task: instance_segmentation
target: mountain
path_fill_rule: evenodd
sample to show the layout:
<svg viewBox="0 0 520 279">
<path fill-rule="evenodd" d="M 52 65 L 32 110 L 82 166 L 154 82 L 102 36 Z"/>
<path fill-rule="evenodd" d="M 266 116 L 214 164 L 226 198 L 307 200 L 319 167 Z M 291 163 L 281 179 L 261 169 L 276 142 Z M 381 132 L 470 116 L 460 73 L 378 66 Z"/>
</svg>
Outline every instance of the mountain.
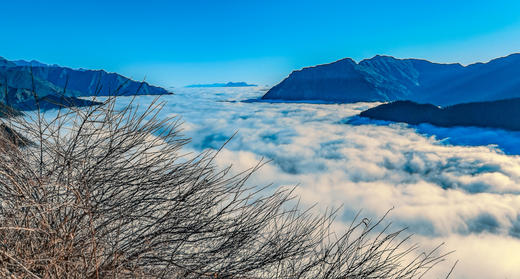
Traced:
<svg viewBox="0 0 520 279">
<path fill-rule="evenodd" d="M 18 110 L 31 110 L 37 108 L 35 100 L 35 93 L 38 100 L 46 100 L 53 97 L 63 96 L 63 89 L 55 85 L 48 81 L 39 78 L 31 74 L 30 69 L 22 69 L 16 66 L 12 66 L 10 67 L 0 67 L 0 103 L 4 104 Z M 82 102 L 73 100 L 78 98 L 71 96 L 67 96 L 67 103 L 74 103 L 88 105 L 97 104 L 94 102 L 85 100 Z M 80 92 L 69 90 L 67 95 L 71 94 L 80 96 Z M 50 103 L 43 106 L 46 108 L 50 108 L 54 106 Z M 55 107 L 60 107 L 56 105 Z"/>
<path fill-rule="evenodd" d="M 344 59 L 328 64 L 305 68 L 291 73 L 287 78 L 267 92 L 261 99 L 288 100 L 317 100 L 335 102 L 384 101 L 409 100 L 424 103 L 432 103 L 438 105 L 450 105 L 459 103 L 496 100 L 501 99 L 520 97 L 520 54 L 513 54 L 506 57 L 498 58 L 486 63 L 477 63 L 466 66 L 459 64 L 441 64 L 419 59 L 399 59 L 389 56 L 376 56 L 370 59 L 363 60 L 358 63 L 349 58 Z"/>
<path fill-rule="evenodd" d="M 33 91 L 37 96 L 38 100 L 44 102 L 43 107 L 49 108 L 58 106 L 57 101 L 65 101 L 64 105 L 85 106 L 95 104 L 95 102 L 80 99 L 77 97 L 100 96 L 156 95 L 171 94 L 166 89 L 150 85 L 145 82 L 138 82 L 115 73 L 108 73 L 103 70 L 94 70 L 74 69 L 52 65 L 48 65 L 35 61 L 9 61 L 4 58 L 0 57 L 0 102 L 21 110 L 29 110 L 37 108 Z"/>
<path fill-rule="evenodd" d="M 254 87 L 258 85 L 253 84 L 249 84 L 245 82 L 229 82 L 227 83 L 223 83 L 203 84 L 197 84 L 185 86 L 188 88 L 196 88 L 203 87 L 201 88 L 210 87 Z"/>
<path fill-rule="evenodd" d="M 108 73 L 103 70 L 74 70 L 69 68 L 53 66 L 45 67 L 32 67 L 32 71 L 35 76 L 39 78 L 50 82 L 58 87 L 77 92 L 74 96 L 106 96 L 153 95 L 161 95 L 170 94 L 168 91 L 162 88 L 150 85 L 145 82 L 138 82 L 115 73 Z M 27 66 L 21 68 L 30 69 Z"/>
<path fill-rule="evenodd" d="M 362 112 L 360 116 L 378 120 L 383 120 L 397 122 L 402 122 L 412 124 L 429 123 L 433 125 L 444 127 L 463 126 L 471 126 L 489 128 L 497 128 L 509 130 L 520 131 L 520 98 L 509 99 L 494 101 L 469 103 L 459 104 L 442 108 L 431 104 L 421 104 L 410 101 L 398 101 L 380 105 Z"/>
</svg>

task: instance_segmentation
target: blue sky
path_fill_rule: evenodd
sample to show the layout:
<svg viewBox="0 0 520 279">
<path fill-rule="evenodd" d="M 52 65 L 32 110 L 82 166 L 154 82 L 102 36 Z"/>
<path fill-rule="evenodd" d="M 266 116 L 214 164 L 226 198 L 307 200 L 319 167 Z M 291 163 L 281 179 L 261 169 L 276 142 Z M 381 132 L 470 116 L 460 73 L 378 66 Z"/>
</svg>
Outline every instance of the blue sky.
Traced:
<svg viewBox="0 0 520 279">
<path fill-rule="evenodd" d="M 520 1 L 456 1 L 450 0 L 416 1 L 317 1 L 295 0 L 232 1 L 228 0 L 210 1 L 195 0 L 185 1 L 90 1 L 3 1 L 0 22 L 4 27 L 0 42 L 0 55 L 10 59 L 33 59 L 72 67 L 99 68 L 117 72 L 164 86 L 182 86 L 187 84 L 233 81 L 245 81 L 262 84 L 275 84 L 296 68 L 329 62 L 345 57 L 351 57 L 358 60 L 379 54 L 424 58 L 439 62 L 461 62 L 465 64 L 482 61 L 520 51 Z"/>
</svg>

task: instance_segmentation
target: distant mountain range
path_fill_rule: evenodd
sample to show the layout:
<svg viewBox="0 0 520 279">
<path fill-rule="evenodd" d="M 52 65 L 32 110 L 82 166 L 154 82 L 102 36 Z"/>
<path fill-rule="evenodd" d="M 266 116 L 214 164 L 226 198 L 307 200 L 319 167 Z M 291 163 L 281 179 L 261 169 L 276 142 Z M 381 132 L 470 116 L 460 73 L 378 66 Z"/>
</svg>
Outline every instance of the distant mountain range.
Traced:
<svg viewBox="0 0 520 279">
<path fill-rule="evenodd" d="M 466 66 L 459 64 L 440 64 L 418 59 L 399 59 L 388 56 L 376 56 L 370 59 L 363 60 L 358 63 L 349 58 L 344 59 L 328 64 L 315 66 L 292 72 L 287 78 L 267 92 L 261 99 L 300 101 L 311 100 L 347 103 L 365 101 L 379 101 L 386 102 L 400 100 L 409 100 L 421 103 L 430 103 L 443 106 L 460 103 L 486 101 L 520 97 L 520 54 L 513 54 L 506 57 L 498 58 L 486 63 L 477 63 Z"/>
<path fill-rule="evenodd" d="M 489 128 L 497 128 L 509 130 L 520 131 L 520 98 L 501 100 L 460 104 L 441 108 L 431 104 L 420 104 L 409 101 L 398 101 L 380 105 L 362 112 L 360 116 L 373 119 L 407 123 L 412 124 L 429 123 L 434 125 L 443 127 L 464 126 L 471 126 Z"/>
<path fill-rule="evenodd" d="M 115 73 L 108 73 L 103 70 L 92 70 L 76 69 L 44 64 L 34 60 L 29 62 L 21 60 L 15 61 L 9 61 L 4 58 L 0 57 L 0 102 L 20 110 L 29 110 L 37 108 L 33 91 L 37 96 L 38 102 L 42 102 L 41 107 L 49 108 L 61 106 L 57 101 L 64 101 L 63 105 L 85 106 L 95 104 L 95 102 L 80 99 L 77 97 L 99 96 L 157 95 L 170 94 L 167 90 L 141 82 L 135 81 Z"/>
<path fill-rule="evenodd" d="M 223 83 L 203 84 L 197 84 L 185 86 L 188 88 L 195 88 L 216 87 L 253 87 L 258 85 L 253 84 L 249 84 L 245 82 L 229 82 L 227 83 Z"/>
</svg>

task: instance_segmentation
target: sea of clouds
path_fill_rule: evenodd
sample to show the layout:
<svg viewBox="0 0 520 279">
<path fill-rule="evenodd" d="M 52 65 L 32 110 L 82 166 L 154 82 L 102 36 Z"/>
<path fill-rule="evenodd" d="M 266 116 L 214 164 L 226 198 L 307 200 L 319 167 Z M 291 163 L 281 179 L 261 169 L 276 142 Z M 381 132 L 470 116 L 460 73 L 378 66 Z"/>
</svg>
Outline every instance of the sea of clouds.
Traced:
<svg viewBox="0 0 520 279">
<path fill-rule="evenodd" d="M 339 225 L 349 223 L 358 211 L 362 209 L 362 215 L 377 218 L 393 207 L 388 221 L 392 221 L 396 230 L 406 226 L 425 250 L 446 241 L 445 251 L 456 250 L 444 267 L 434 272 L 447 272 L 455 260 L 460 260 L 452 278 L 520 278 L 520 155 L 520 133 L 480 128 L 440 128 L 429 125 L 412 126 L 364 119 L 356 116 L 360 112 L 378 103 L 327 104 L 240 102 L 244 100 L 257 98 L 265 94 L 260 87 L 247 88 L 182 88 L 175 90 L 175 95 L 160 97 L 166 104 L 159 117 L 179 115 L 183 122 L 183 134 L 193 139 L 184 152 L 199 152 L 209 148 L 218 149 L 236 132 L 235 136 L 220 153 L 216 162 L 221 168 L 232 164 L 237 172 L 253 167 L 263 158 L 271 161 L 251 177 L 250 184 L 261 186 L 271 184 L 273 188 L 297 185 L 296 192 L 306 206 L 317 205 L 317 209 L 340 208 Z M 139 96 L 133 102 L 143 108 L 154 100 L 154 96 Z M 122 97 L 117 103 L 122 106 L 129 102 L 130 98 Z"/>
</svg>

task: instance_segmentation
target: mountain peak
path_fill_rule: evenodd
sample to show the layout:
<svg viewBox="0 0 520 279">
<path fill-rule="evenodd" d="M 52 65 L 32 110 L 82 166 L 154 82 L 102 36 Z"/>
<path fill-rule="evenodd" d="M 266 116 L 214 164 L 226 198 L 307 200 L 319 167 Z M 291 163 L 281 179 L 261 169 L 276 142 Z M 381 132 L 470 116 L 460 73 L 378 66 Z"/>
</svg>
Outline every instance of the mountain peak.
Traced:
<svg viewBox="0 0 520 279">
<path fill-rule="evenodd" d="M 367 60 L 402 60 L 400 59 L 399 59 L 393 56 L 387 55 L 380 55 L 378 54 L 369 59 L 364 59 Z"/>
</svg>

